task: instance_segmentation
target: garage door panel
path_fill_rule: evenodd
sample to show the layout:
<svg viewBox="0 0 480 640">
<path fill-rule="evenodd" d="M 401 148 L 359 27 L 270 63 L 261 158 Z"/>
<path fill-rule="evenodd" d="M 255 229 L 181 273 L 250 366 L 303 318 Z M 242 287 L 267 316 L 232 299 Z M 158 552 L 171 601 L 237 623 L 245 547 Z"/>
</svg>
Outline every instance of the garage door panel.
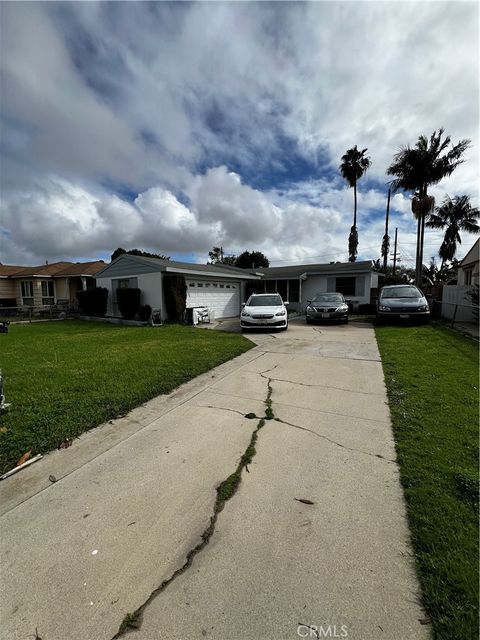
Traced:
<svg viewBox="0 0 480 640">
<path fill-rule="evenodd" d="M 192 280 L 187 282 L 188 291 L 187 300 L 187 307 L 201 306 L 205 306 L 214 311 L 216 319 L 217 318 L 238 316 L 240 307 L 240 284 L 227 284 L 214 281 L 196 281 Z"/>
</svg>

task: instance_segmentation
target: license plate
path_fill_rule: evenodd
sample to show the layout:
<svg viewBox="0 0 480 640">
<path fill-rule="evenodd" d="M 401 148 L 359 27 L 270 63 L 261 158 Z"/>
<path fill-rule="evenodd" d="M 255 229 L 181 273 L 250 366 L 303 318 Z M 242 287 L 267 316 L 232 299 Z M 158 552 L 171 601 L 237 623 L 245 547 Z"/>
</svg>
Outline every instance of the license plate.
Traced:
<svg viewBox="0 0 480 640">
<path fill-rule="evenodd" d="M 409 315 L 407 314 L 400 314 L 400 318 L 403 319 L 408 319 L 409 317 Z"/>
<path fill-rule="evenodd" d="M 330 316 L 330 314 L 328 313 L 322 313 L 321 316 L 323 318 L 329 318 Z"/>
</svg>

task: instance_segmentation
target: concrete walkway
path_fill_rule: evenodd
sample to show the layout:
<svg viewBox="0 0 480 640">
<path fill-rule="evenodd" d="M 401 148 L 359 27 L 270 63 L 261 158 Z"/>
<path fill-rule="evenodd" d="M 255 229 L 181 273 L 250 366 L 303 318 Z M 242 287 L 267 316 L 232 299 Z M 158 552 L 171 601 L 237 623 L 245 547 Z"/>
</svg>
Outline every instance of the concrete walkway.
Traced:
<svg viewBox="0 0 480 640">
<path fill-rule="evenodd" d="M 159 397 L 121 419 L 83 435 L 68 450 L 58 451 L 0 484 L 1 506 L 2 581 L 0 638 L 7 640 L 34 638 L 36 628 L 42 640 L 109 640 L 115 636 L 125 615 L 140 610 L 132 640 L 209 638 L 219 640 L 242 640 L 335 637 L 362 639 L 411 640 L 430 637 L 418 598 L 380 360 L 372 328 L 366 325 L 307 327 L 296 319 L 287 332 L 251 336 L 258 346 L 248 353 L 192 381 L 169 396 Z M 215 514 L 216 488 L 234 472 L 258 427 L 255 457 L 242 472 L 241 483 L 234 496 Z M 244 417 L 249 413 L 264 417 L 269 396 L 274 417 L 264 423 Z"/>
</svg>

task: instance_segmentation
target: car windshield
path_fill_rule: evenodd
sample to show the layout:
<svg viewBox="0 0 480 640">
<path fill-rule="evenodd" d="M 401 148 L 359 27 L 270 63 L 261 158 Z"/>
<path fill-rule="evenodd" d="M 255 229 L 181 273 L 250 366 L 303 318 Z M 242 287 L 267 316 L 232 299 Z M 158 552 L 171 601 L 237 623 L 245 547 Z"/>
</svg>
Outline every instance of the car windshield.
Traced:
<svg viewBox="0 0 480 640">
<path fill-rule="evenodd" d="M 331 293 L 327 294 L 318 294 L 313 298 L 312 302 L 317 303 L 325 303 L 323 302 L 332 303 L 343 303 L 344 301 L 343 295 L 336 293 Z"/>
<path fill-rule="evenodd" d="M 381 294 L 381 298 L 418 298 L 422 295 L 417 288 L 412 286 L 413 287 L 394 287 L 383 290 Z"/>
<path fill-rule="evenodd" d="M 279 295 L 272 295 L 270 296 L 257 296 L 251 297 L 246 306 L 277 306 L 282 305 L 282 301 Z"/>
</svg>

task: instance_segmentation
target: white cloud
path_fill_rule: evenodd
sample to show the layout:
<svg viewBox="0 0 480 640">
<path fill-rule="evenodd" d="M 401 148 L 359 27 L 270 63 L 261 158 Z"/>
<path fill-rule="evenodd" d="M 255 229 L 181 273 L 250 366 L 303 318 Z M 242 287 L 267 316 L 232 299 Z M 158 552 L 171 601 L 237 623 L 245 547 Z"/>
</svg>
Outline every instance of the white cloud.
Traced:
<svg viewBox="0 0 480 640">
<path fill-rule="evenodd" d="M 445 194 L 469 193 L 478 205 L 478 7 L 475 3 L 377 2 L 255 3 L 4 3 L 1 40 L 2 108 L 8 132 L 2 138 L 5 156 L 2 165 L 4 204 L 2 257 L 21 262 L 107 252 L 119 245 L 139 245 L 167 253 L 205 254 L 212 245 L 222 243 L 232 251 L 259 248 L 276 260 L 303 260 L 305 256 L 346 259 L 346 240 L 352 217 L 352 192 L 336 173 L 341 155 L 353 144 L 368 148 L 373 164 L 359 188 L 360 249 L 368 257 L 381 240 L 383 220 L 371 214 L 384 211 L 386 200 L 386 168 L 401 145 L 414 144 L 418 136 L 443 126 L 455 142 L 468 136 L 474 142 L 464 165 L 432 191 L 439 202 Z M 319 161 L 318 179 L 290 178 L 285 168 L 285 187 L 268 186 L 269 176 L 297 156 Z M 408 198 L 399 193 L 392 198 L 392 225 L 398 224 L 406 247 L 414 230 Z M 265 190 L 252 188 L 252 176 L 264 177 Z M 130 191 L 128 199 L 115 194 L 115 189 Z"/>
</svg>

